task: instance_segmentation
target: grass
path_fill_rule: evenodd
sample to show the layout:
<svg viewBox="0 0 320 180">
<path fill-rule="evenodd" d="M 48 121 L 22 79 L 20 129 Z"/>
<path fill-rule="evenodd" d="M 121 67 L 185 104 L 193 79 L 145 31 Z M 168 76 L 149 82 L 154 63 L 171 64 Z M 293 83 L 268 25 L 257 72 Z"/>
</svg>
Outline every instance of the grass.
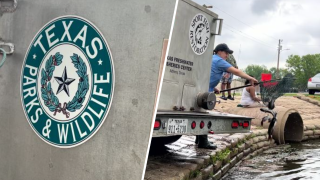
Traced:
<svg viewBox="0 0 320 180">
<path fill-rule="evenodd" d="M 285 93 L 284 96 L 297 96 L 297 93 Z"/>
<path fill-rule="evenodd" d="M 235 93 L 235 96 L 241 96 L 241 94 L 239 93 Z M 233 97 L 233 92 L 232 95 Z"/>
<path fill-rule="evenodd" d="M 235 93 L 234 96 L 241 96 L 241 94 L 239 93 Z M 228 94 L 229 93 L 225 92 L 225 96 L 228 96 Z M 231 91 L 231 96 L 233 96 L 233 91 Z M 222 94 L 221 93 L 221 95 L 222 95 Z"/>
<path fill-rule="evenodd" d="M 264 127 L 260 125 L 258 125 L 254 127 L 256 128 L 254 129 L 264 129 Z"/>
<path fill-rule="evenodd" d="M 286 93 L 282 96 L 297 96 L 297 93 Z M 235 93 L 234 97 L 235 96 L 241 96 L 241 94 L 239 93 Z M 232 91 L 231 96 L 233 96 L 233 92 Z M 227 97 L 227 93 L 225 93 L 226 95 Z"/>
<path fill-rule="evenodd" d="M 189 177 L 190 178 L 192 179 L 197 177 L 201 175 L 201 174 L 200 170 L 194 170 L 196 171 L 191 171 Z"/>
<path fill-rule="evenodd" d="M 214 173 L 212 172 L 210 172 L 209 177 L 213 177 L 214 175 Z"/>
<path fill-rule="evenodd" d="M 228 155 L 231 151 L 227 148 L 228 149 L 226 149 L 223 151 L 218 152 L 217 154 L 212 157 L 211 158 L 211 163 L 214 164 L 217 162 L 215 161 L 223 161 Z"/>
<path fill-rule="evenodd" d="M 307 97 L 320 101 L 320 94 L 315 94 L 317 95 L 306 95 Z"/>
</svg>

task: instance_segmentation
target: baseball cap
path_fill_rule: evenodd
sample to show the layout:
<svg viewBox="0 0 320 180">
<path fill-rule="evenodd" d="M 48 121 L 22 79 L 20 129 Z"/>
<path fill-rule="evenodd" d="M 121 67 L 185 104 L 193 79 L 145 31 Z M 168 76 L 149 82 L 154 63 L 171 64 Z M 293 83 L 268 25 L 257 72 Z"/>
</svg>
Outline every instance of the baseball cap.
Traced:
<svg viewBox="0 0 320 180">
<path fill-rule="evenodd" d="M 218 45 L 217 45 L 214 50 L 215 54 L 216 53 L 219 51 L 224 51 L 230 54 L 234 53 L 232 52 L 234 51 L 230 50 L 228 46 L 226 45 L 228 44 L 223 43 Z"/>
</svg>

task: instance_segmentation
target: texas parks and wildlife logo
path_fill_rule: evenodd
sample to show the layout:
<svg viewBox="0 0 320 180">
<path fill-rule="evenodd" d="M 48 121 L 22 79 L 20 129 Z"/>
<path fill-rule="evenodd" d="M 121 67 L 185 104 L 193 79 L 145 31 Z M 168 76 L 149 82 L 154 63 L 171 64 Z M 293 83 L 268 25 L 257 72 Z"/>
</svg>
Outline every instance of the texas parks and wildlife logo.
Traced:
<svg viewBox="0 0 320 180">
<path fill-rule="evenodd" d="M 195 54 L 200 55 L 201 55 L 205 52 L 208 47 L 210 38 L 210 28 L 209 23 L 205 15 L 204 15 L 200 13 L 196 15 L 195 15 L 191 22 L 189 30 L 189 38 L 191 47 Z"/>
<path fill-rule="evenodd" d="M 113 95 L 114 83 L 114 75 L 113 62 L 110 50 L 103 36 L 97 28 L 90 22 L 83 18 L 75 16 L 64 16 L 55 19 L 46 24 L 35 36 L 26 54 L 22 68 L 21 81 L 21 95 L 22 105 L 27 119 L 32 128 L 38 136 L 46 142 L 54 146 L 64 148 L 73 147 L 83 143 L 96 133 L 103 123 L 107 115 L 111 105 Z"/>
</svg>

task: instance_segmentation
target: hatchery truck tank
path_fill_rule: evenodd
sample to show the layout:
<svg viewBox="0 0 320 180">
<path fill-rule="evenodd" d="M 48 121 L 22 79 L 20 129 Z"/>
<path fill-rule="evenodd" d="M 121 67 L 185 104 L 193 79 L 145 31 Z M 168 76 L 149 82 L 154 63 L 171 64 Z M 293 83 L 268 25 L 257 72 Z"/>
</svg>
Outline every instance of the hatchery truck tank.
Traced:
<svg viewBox="0 0 320 180">
<path fill-rule="evenodd" d="M 171 40 L 166 61 L 162 87 L 154 127 L 152 144 L 164 144 L 172 142 L 176 140 L 182 135 L 198 135 L 228 133 L 244 133 L 250 131 L 251 123 L 251 118 L 212 111 L 216 103 L 216 95 L 212 92 L 208 92 L 209 86 L 209 81 L 214 43 L 216 35 L 220 35 L 222 26 L 222 20 L 218 18 L 218 15 L 202 6 L 188 0 L 179 0 L 172 33 Z"/>
</svg>

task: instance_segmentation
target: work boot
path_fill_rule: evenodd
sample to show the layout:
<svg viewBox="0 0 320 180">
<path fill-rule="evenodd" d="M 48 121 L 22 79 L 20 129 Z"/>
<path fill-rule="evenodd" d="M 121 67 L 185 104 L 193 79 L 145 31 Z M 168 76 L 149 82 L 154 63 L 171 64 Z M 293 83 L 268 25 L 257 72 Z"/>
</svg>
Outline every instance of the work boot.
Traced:
<svg viewBox="0 0 320 180">
<path fill-rule="evenodd" d="M 227 98 L 227 99 L 234 100 L 234 99 L 230 94 Z"/>
<path fill-rule="evenodd" d="M 197 137 L 202 135 L 196 135 L 195 144 L 197 144 L 198 146 L 199 141 L 199 137 Z M 214 143 L 212 142 L 208 142 L 212 145 L 214 145 Z"/>
<path fill-rule="evenodd" d="M 228 99 L 224 96 L 219 97 L 224 100 L 226 100 Z"/>
<path fill-rule="evenodd" d="M 198 148 L 210 149 L 214 150 L 218 147 L 216 145 L 212 144 L 208 141 L 208 136 L 206 135 L 199 135 L 198 138 L 198 143 L 199 141 Z"/>
</svg>

